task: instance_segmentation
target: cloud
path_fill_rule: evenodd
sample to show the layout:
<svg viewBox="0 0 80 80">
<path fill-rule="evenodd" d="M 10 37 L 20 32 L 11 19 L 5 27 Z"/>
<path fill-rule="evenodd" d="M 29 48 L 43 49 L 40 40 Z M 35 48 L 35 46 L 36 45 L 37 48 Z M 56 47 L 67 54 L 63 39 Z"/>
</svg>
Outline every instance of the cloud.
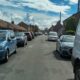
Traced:
<svg viewBox="0 0 80 80">
<path fill-rule="evenodd" d="M 78 0 L 70 0 L 70 2 L 77 3 L 78 3 Z"/>
<path fill-rule="evenodd" d="M 24 21 L 24 20 L 26 13 L 21 11 L 18 12 L 17 10 L 7 9 L 8 8 L 0 10 L 0 19 L 10 22 L 12 21 L 10 20 L 14 20 L 16 24 L 20 22 L 20 21 Z"/>
<path fill-rule="evenodd" d="M 64 13 L 71 8 L 69 7 L 71 6 L 65 5 L 58 5 L 54 3 L 50 2 L 52 1 L 46 0 L 24 0 L 27 2 L 23 3 L 19 3 L 23 6 L 28 6 L 28 7 L 40 10 L 47 11 L 56 12 L 57 13 L 61 11 L 63 13 Z"/>
<path fill-rule="evenodd" d="M 13 3 L 9 0 L 0 0 L 0 5 L 7 6 L 16 7 L 20 6 Z"/>
<path fill-rule="evenodd" d="M 51 2 L 52 1 L 46 0 L 0 0 L 0 19 L 7 20 L 5 21 L 11 22 L 11 16 L 13 21 L 14 20 L 16 24 L 20 22 L 21 21 L 25 21 L 23 22 L 28 23 L 27 20 L 27 16 L 25 15 L 29 12 L 25 12 L 28 10 L 26 8 L 26 11 L 24 10 L 25 6 L 29 7 L 30 8 L 34 8 L 31 10 L 36 9 L 40 11 L 42 11 L 40 10 L 44 11 L 46 12 L 44 13 L 35 12 L 34 14 L 33 10 L 30 14 L 30 23 L 32 24 L 33 23 L 33 19 L 34 19 L 34 23 L 38 25 L 39 27 L 43 29 L 47 27 L 49 27 L 47 28 L 51 27 L 52 23 L 54 26 L 59 19 L 59 16 L 55 15 L 51 16 L 50 13 L 48 14 L 50 15 L 46 14 L 47 12 L 51 12 L 55 13 L 53 12 L 60 13 L 60 10 L 62 12 L 63 16 L 62 17 L 62 21 L 70 15 L 67 15 L 66 12 L 67 11 L 70 9 L 70 6 L 66 5 L 63 4 L 59 5 L 56 4 Z"/>
<path fill-rule="evenodd" d="M 38 22 L 39 27 L 43 29 L 46 28 L 50 28 L 52 24 L 53 25 L 56 25 L 57 21 L 61 20 L 60 19 L 59 16 L 55 15 L 57 16 L 53 15 L 55 16 L 52 16 L 39 13 L 31 13 L 31 16 L 34 16 L 34 19 L 37 24 Z M 62 15 L 62 23 L 63 21 L 64 20 L 71 15 Z"/>
<path fill-rule="evenodd" d="M 56 15 L 52 16 L 46 14 L 40 13 L 30 13 L 30 23 L 33 24 L 33 18 L 34 20 L 34 24 L 36 24 L 42 29 L 46 28 L 50 28 L 52 26 L 50 25 L 55 25 L 59 19 L 59 16 Z M 14 20 L 17 25 L 20 21 L 25 21 L 23 22 L 28 23 L 27 20 L 26 12 L 20 11 L 19 12 L 14 10 L 8 10 L 8 9 L 5 11 L 0 11 L 0 19 L 5 20 L 9 22 L 11 22 L 11 17 L 12 15 L 12 20 Z M 70 16 L 68 15 L 62 15 L 62 21 L 68 17 Z"/>
<path fill-rule="evenodd" d="M 78 0 L 69 0 L 70 4 L 77 4 L 78 2 Z"/>
<path fill-rule="evenodd" d="M 54 3 L 49 0 L 18 0 L 20 1 L 16 0 L 0 0 L 0 5 L 8 6 L 20 8 L 24 8 L 24 6 L 29 6 L 27 7 L 33 8 L 39 10 L 47 11 L 56 12 L 57 13 L 61 11 L 61 12 L 65 14 L 67 10 L 68 11 L 70 8 L 70 6 L 68 5 L 58 5 Z"/>
</svg>

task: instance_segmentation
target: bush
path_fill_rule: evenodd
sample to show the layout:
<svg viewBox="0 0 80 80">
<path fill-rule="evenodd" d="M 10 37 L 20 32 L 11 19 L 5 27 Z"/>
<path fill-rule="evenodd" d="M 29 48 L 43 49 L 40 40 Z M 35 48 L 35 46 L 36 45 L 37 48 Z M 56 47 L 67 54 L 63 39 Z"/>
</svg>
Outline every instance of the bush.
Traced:
<svg viewBox="0 0 80 80">
<path fill-rule="evenodd" d="M 71 30 L 69 30 L 65 32 L 66 34 L 71 35 L 75 35 L 75 31 Z"/>
</svg>

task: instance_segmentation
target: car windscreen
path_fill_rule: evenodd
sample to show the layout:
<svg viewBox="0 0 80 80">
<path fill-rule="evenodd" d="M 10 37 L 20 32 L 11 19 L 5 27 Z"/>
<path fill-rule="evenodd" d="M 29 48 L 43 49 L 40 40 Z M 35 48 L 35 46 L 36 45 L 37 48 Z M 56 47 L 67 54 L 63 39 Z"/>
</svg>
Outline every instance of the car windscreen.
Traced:
<svg viewBox="0 0 80 80">
<path fill-rule="evenodd" d="M 57 36 L 57 33 L 49 33 L 49 35 Z"/>
<path fill-rule="evenodd" d="M 62 42 L 74 42 L 75 37 L 70 36 L 68 37 L 63 37 L 61 41 Z"/>
<path fill-rule="evenodd" d="M 17 32 L 16 31 L 15 36 L 23 36 L 23 32 Z"/>
<path fill-rule="evenodd" d="M 5 40 L 6 38 L 6 33 L 1 31 L 0 34 L 0 40 Z"/>
<path fill-rule="evenodd" d="M 29 34 L 30 33 L 26 33 L 24 34 L 28 36 Z"/>
</svg>

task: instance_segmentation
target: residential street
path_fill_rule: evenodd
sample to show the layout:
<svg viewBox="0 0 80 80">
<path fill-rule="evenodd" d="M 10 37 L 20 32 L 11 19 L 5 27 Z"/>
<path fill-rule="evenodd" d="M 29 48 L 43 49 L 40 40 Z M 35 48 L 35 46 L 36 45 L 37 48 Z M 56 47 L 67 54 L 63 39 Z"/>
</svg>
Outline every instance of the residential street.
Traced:
<svg viewBox="0 0 80 80">
<path fill-rule="evenodd" d="M 22 48 L 22 47 L 17 49 L 17 54 L 14 54 L 10 57 L 8 62 L 4 64 L 0 64 L 0 80 L 73 80 L 73 74 L 71 62 L 70 60 L 65 60 L 59 57 L 58 53 L 55 52 L 56 46 L 56 42 L 51 42 L 47 41 L 47 37 L 43 35 L 44 36 L 40 36 L 34 39 L 33 41 L 29 42 L 28 41 L 28 45 Z"/>
</svg>

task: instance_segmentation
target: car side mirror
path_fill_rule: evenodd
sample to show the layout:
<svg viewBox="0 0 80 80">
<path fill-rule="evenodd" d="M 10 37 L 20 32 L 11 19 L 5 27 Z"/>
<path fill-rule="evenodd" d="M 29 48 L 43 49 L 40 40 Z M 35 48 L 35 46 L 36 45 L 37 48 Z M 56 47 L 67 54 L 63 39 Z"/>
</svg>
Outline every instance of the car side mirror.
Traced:
<svg viewBox="0 0 80 80">
<path fill-rule="evenodd" d="M 61 38 L 60 41 L 61 42 L 62 42 Z"/>
<path fill-rule="evenodd" d="M 15 36 L 11 36 L 11 38 L 15 38 Z"/>
</svg>

